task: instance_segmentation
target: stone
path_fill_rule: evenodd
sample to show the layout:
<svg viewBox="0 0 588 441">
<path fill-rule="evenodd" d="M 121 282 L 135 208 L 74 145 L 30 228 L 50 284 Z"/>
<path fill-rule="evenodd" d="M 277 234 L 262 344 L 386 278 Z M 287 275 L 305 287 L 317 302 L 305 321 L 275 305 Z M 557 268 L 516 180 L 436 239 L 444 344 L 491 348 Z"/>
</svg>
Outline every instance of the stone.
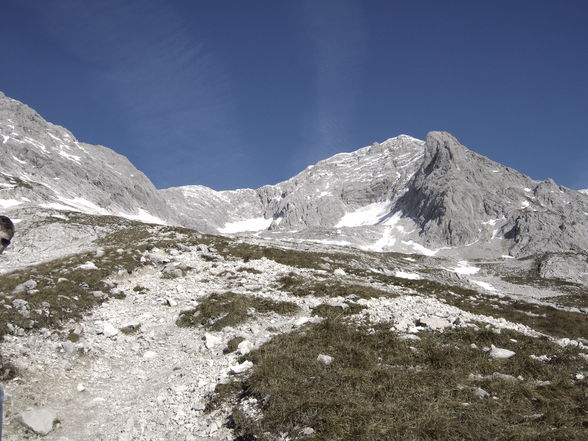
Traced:
<svg viewBox="0 0 588 441">
<path fill-rule="evenodd" d="M 134 320 L 132 321 L 127 323 L 120 329 L 123 333 L 127 334 L 135 332 L 140 329 L 141 325 L 141 324 L 138 320 Z"/>
<path fill-rule="evenodd" d="M 498 348 L 491 344 L 491 348 L 489 352 L 489 356 L 493 358 L 502 359 L 507 359 L 513 357 L 516 353 L 513 351 L 506 349 L 502 348 Z"/>
<path fill-rule="evenodd" d="M 310 427 L 306 427 L 302 429 L 301 434 L 304 436 L 309 436 L 314 434 L 315 432 L 316 431 L 312 428 Z"/>
<path fill-rule="evenodd" d="M 341 268 L 337 268 L 336 270 L 335 268 L 334 275 L 337 276 L 346 276 L 346 272 L 342 269 Z"/>
<path fill-rule="evenodd" d="M 177 306 L 177 302 L 173 299 L 171 297 L 167 297 L 165 300 L 165 304 L 168 306 L 172 307 Z"/>
<path fill-rule="evenodd" d="M 441 330 L 447 328 L 451 326 L 451 322 L 447 319 L 435 316 L 429 316 L 421 318 L 417 321 L 417 325 L 427 327 L 433 330 Z"/>
<path fill-rule="evenodd" d="M 247 360 L 242 363 L 237 365 L 230 366 L 228 371 L 232 374 L 240 374 L 245 372 L 253 367 L 253 363 L 251 361 Z"/>
<path fill-rule="evenodd" d="M 143 355 L 142 358 L 147 361 L 157 358 L 157 353 L 149 350 L 150 351 L 146 351 Z"/>
<path fill-rule="evenodd" d="M 117 335 L 119 331 L 111 323 L 107 322 L 104 325 L 102 333 L 108 338 L 111 338 Z"/>
<path fill-rule="evenodd" d="M 217 346 L 222 342 L 221 338 L 214 335 L 210 333 L 205 333 L 204 337 L 205 345 L 207 349 L 211 349 Z"/>
<path fill-rule="evenodd" d="M 253 350 L 254 346 L 251 342 L 247 340 L 243 340 L 243 341 L 239 343 L 237 347 L 237 351 L 242 355 L 246 355 L 247 354 Z"/>
<path fill-rule="evenodd" d="M 61 343 L 62 348 L 64 351 L 65 352 L 69 354 L 73 354 L 75 351 L 75 345 L 70 341 L 65 341 Z"/>
<path fill-rule="evenodd" d="M 51 432 L 54 428 L 54 426 L 58 421 L 56 410 L 49 408 L 38 408 L 36 409 L 32 409 L 21 413 L 17 415 L 17 419 L 23 426 L 37 434 L 44 436 Z"/>
<path fill-rule="evenodd" d="M 37 282 L 31 279 L 28 280 L 18 285 L 13 289 L 12 294 L 16 294 L 35 289 L 37 286 Z"/>
<path fill-rule="evenodd" d="M 473 393 L 477 398 L 482 399 L 489 398 L 490 396 L 490 394 L 486 391 L 483 389 L 478 387 L 473 390 Z"/>
<path fill-rule="evenodd" d="M 78 392 L 82 392 L 86 390 L 86 388 L 82 383 L 78 383 L 76 387 L 76 389 Z"/>
<path fill-rule="evenodd" d="M 326 365 L 330 365 L 333 361 L 334 360 L 331 356 L 323 354 L 319 354 L 317 357 L 317 361 L 324 363 Z"/>
<path fill-rule="evenodd" d="M 199 244 L 198 246 L 197 244 L 196 250 L 200 252 L 206 253 L 210 253 L 209 247 L 207 245 L 203 244 Z"/>
</svg>

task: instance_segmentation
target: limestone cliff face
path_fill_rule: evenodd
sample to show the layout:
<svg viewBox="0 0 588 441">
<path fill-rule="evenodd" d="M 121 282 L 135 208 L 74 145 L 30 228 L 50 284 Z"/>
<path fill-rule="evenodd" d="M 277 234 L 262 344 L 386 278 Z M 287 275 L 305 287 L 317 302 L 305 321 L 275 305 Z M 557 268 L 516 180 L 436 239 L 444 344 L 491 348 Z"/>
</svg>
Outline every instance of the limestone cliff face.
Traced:
<svg viewBox="0 0 588 441">
<path fill-rule="evenodd" d="M 171 220 L 170 210 L 148 178 L 131 164 L 127 158 L 105 147 L 86 144 L 78 141 L 69 131 L 46 121 L 31 108 L 0 93 L 0 198 L 5 206 L 17 206 L 35 203 L 47 206 L 75 209 L 100 214 L 109 214 L 135 216 L 142 218 L 158 218 L 162 220 Z"/>
<path fill-rule="evenodd" d="M 538 182 L 516 171 L 475 153 L 460 144 L 454 136 L 444 132 L 431 132 L 427 137 L 424 157 L 421 165 L 408 186 L 408 190 L 398 202 L 396 208 L 415 220 L 421 229 L 420 236 L 427 243 L 439 245 L 462 246 L 473 243 L 497 240 L 511 240 L 510 251 L 515 255 L 524 255 L 542 251 L 588 250 L 588 207 L 586 198 L 577 192 L 558 185 L 551 180 Z"/>
</svg>

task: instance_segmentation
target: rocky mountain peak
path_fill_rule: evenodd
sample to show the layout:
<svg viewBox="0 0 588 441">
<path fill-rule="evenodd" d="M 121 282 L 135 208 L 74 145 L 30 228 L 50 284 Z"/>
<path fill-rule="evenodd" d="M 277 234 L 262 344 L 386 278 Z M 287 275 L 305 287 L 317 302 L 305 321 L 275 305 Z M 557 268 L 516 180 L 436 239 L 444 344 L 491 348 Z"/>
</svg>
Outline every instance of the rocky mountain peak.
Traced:
<svg viewBox="0 0 588 441">
<path fill-rule="evenodd" d="M 101 215 L 110 214 L 153 222 L 181 225 L 209 233 L 252 233 L 301 241 L 310 240 L 326 241 L 380 251 L 427 252 L 476 246 L 494 254 L 526 255 L 540 251 L 588 249 L 588 202 L 585 195 L 558 185 L 551 180 L 539 182 L 470 150 L 448 132 L 429 132 L 426 142 L 404 134 L 346 153 L 340 153 L 308 167 L 288 180 L 256 189 L 218 191 L 199 185 L 157 190 L 149 180 L 124 157 L 107 148 L 79 142 L 69 131 L 46 121 L 27 106 L 0 93 L 0 208 L 9 209 L 34 205 L 49 209 L 74 210 Z"/>
</svg>

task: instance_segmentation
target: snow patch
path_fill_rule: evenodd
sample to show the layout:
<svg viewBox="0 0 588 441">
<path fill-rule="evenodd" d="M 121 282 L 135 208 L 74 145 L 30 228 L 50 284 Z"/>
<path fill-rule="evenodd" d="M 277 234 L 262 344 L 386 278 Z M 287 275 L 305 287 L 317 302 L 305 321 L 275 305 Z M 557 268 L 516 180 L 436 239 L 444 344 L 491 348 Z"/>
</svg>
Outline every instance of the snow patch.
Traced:
<svg viewBox="0 0 588 441">
<path fill-rule="evenodd" d="M 66 198 L 62 196 L 58 196 L 58 201 L 39 205 L 44 208 L 50 208 L 58 210 L 78 211 L 89 214 L 108 215 L 113 214 L 84 198 L 79 197 L 73 198 Z"/>
<path fill-rule="evenodd" d="M 335 228 L 346 227 L 353 227 L 377 224 L 389 211 L 391 205 L 391 201 L 384 201 L 380 202 L 376 202 L 360 208 L 343 216 L 335 226 Z"/>
<path fill-rule="evenodd" d="M 433 256 L 437 254 L 439 250 L 432 250 L 412 241 L 402 241 L 402 243 L 411 247 L 419 254 L 422 254 L 428 256 Z"/>
<path fill-rule="evenodd" d="M 471 265 L 466 261 L 458 261 L 458 266 L 452 269 L 453 272 L 464 275 L 472 275 L 477 273 L 481 270 L 480 269 L 479 267 L 475 267 Z"/>
<path fill-rule="evenodd" d="M 70 154 L 62 150 L 61 150 L 57 153 L 61 156 L 71 161 L 81 164 L 80 160 L 82 159 L 78 156 Z"/>
<path fill-rule="evenodd" d="M 9 208 L 22 204 L 22 201 L 17 200 L 13 199 L 3 199 L 5 200 L 0 199 L 0 207 L 5 209 L 8 208 Z"/>
<path fill-rule="evenodd" d="M 407 279 L 412 280 L 419 280 L 423 278 L 419 275 L 419 274 L 401 271 L 397 271 L 394 273 L 395 277 Z"/>
<path fill-rule="evenodd" d="M 150 223 L 154 224 L 167 225 L 167 223 L 161 219 L 157 217 L 142 209 L 138 209 L 138 214 L 134 214 L 120 213 L 117 215 L 131 220 L 134 220 L 145 223 Z"/>
<path fill-rule="evenodd" d="M 267 219 L 263 217 L 256 218 L 248 219 L 235 222 L 226 223 L 223 228 L 219 228 L 219 232 L 225 234 L 250 231 L 255 231 L 266 230 L 271 224 L 273 220 L 272 218 Z"/>
<path fill-rule="evenodd" d="M 492 285 L 486 282 L 472 280 L 472 284 L 473 283 L 488 291 L 495 292 L 497 291 Z"/>
</svg>

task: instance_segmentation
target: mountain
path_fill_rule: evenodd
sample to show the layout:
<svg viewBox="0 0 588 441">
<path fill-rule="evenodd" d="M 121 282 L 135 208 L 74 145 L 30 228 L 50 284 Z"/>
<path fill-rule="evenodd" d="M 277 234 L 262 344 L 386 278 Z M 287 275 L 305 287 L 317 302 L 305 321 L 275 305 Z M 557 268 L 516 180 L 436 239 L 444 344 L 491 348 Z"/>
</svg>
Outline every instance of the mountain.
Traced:
<svg viewBox="0 0 588 441">
<path fill-rule="evenodd" d="M 405 135 L 401 135 L 381 143 L 377 143 L 350 153 L 342 153 L 308 167 L 293 178 L 275 185 L 268 185 L 255 190 L 248 189 L 216 192 L 204 186 L 186 186 L 162 190 L 172 207 L 190 217 L 208 213 L 207 218 L 218 231 L 225 233 L 266 230 L 276 231 L 299 230 L 316 227 L 335 228 L 349 226 L 373 225 L 383 221 L 406 187 L 408 181 L 416 171 L 424 153 L 424 142 Z"/>
<path fill-rule="evenodd" d="M 310 166 L 289 180 L 255 189 L 220 191 L 197 185 L 159 190 L 124 157 L 105 147 L 81 143 L 66 129 L 49 123 L 26 105 L 0 94 L 0 207 L 7 211 L 32 206 L 48 209 L 80 211 L 91 214 L 114 215 L 150 222 L 184 226 L 208 233 L 255 235 L 266 239 L 344 245 L 375 251 L 394 251 L 435 255 L 455 254 L 500 256 L 506 254 L 518 257 L 542 252 L 588 251 L 588 198 L 581 193 L 558 185 L 550 179 L 540 182 L 478 154 L 461 145 L 455 137 L 445 132 L 430 132 L 425 142 L 404 134 L 348 153 L 341 153 Z"/>
<path fill-rule="evenodd" d="M 30 203 L 47 208 L 81 211 L 96 214 L 110 214 L 154 222 L 164 222 L 169 220 L 169 209 L 149 179 L 129 162 L 127 158 L 105 147 L 86 144 L 78 141 L 68 130 L 48 122 L 27 106 L 0 93 L 0 206 L 4 209 Z"/>
</svg>

